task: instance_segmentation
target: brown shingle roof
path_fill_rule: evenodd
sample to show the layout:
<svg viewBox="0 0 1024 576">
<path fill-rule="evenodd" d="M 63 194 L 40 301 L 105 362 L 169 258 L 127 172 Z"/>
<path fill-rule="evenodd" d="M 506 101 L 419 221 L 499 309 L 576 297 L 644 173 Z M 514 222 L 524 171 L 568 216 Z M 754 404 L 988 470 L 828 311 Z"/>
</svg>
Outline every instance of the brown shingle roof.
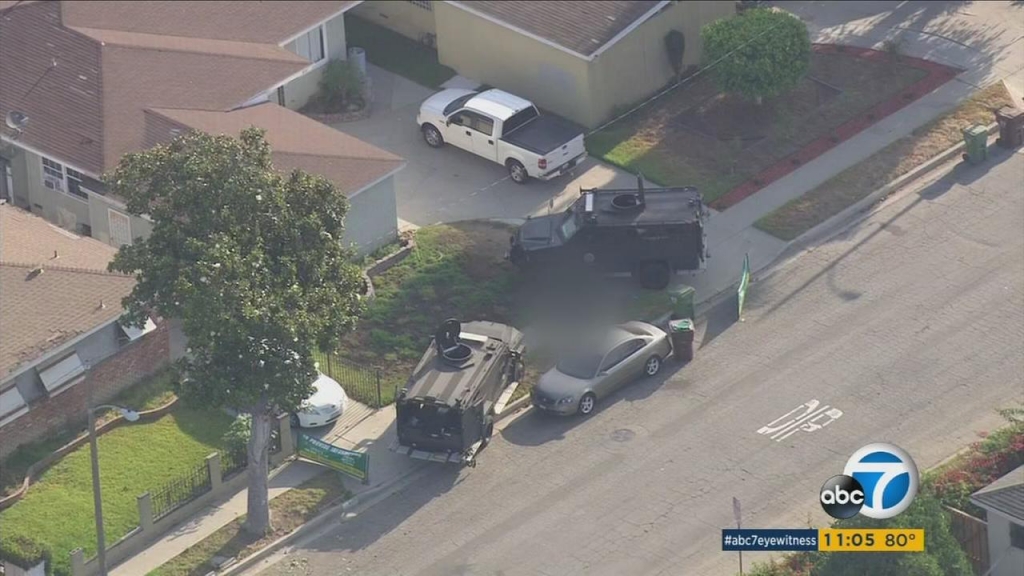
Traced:
<svg viewBox="0 0 1024 576">
<path fill-rule="evenodd" d="M 95 42 L 60 25 L 60 5 L 56 2 L 37 2 L 17 6 L 0 18 L 0 116 L 4 117 L 12 109 L 27 113 L 29 117 L 28 129 L 19 138 L 20 142 L 58 157 L 94 174 L 103 170 L 103 127 L 100 46 Z"/>
<path fill-rule="evenodd" d="M 122 314 L 121 299 L 130 293 L 135 282 L 133 278 L 107 272 L 105 267 L 117 250 L 99 241 L 75 235 L 56 227 L 39 217 L 8 205 L 0 205 L 0 334 L 0 379 L 6 377 L 20 364 L 36 359 L 42 354 L 75 336 L 114 320 Z"/>
<path fill-rule="evenodd" d="M 140 1 L 136 2 L 114 1 L 63 2 L 63 15 L 66 26 L 115 30 L 172 36 L 215 39 L 277 44 L 334 15 L 360 3 L 353 1 L 271 1 L 245 2 L 234 1 Z"/>
<path fill-rule="evenodd" d="M 401 167 L 404 162 L 399 157 L 306 117 L 292 112 L 274 103 L 265 103 L 226 113 L 199 110 L 155 109 L 149 112 L 172 121 L 181 127 L 194 129 L 216 135 L 224 134 L 236 136 L 245 128 L 255 126 L 265 129 L 267 140 L 271 147 L 275 164 L 280 169 L 288 171 L 297 168 L 327 177 L 345 194 L 352 194 Z M 146 143 L 153 145 L 169 138 L 169 132 L 165 137 Z"/>
<path fill-rule="evenodd" d="M 97 176 L 115 165 L 123 153 L 142 149 L 145 139 L 145 108 L 179 108 L 228 111 L 307 67 L 308 62 L 276 45 L 278 36 L 290 36 L 356 3 L 347 2 L 100 2 L 45 2 L 21 4 L 0 18 L 0 116 L 14 108 L 29 115 L 29 125 L 18 141 Z"/>
<path fill-rule="evenodd" d="M 103 44 L 177 52 L 202 53 L 265 60 L 273 60 L 308 65 L 308 62 L 301 57 L 277 45 L 270 44 L 199 38 L 191 38 L 80 27 L 70 28 Z"/>
<path fill-rule="evenodd" d="M 104 160 L 107 167 L 115 166 L 123 153 L 144 149 L 145 108 L 192 108 L 222 112 L 237 106 L 275 83 L 304 67 L 302 63 L 273 60 L 260 60 L 227 56 L 131 48 L 119 46 L 104 46 L 103 51 L 103 82 L 105 87 L 103 103 L 105 123 Z"/>
<path fill-rule="evenodd" d="M 482 13 L 516 28 L 520 29 L 584 56 L 589 56 L 660 3 L 652 0 L 600 0 L 578 1 L 569 0 L 547 1 L 475 0 L 471 2 L 452 2 L 452 4 Z"/>
</svg>

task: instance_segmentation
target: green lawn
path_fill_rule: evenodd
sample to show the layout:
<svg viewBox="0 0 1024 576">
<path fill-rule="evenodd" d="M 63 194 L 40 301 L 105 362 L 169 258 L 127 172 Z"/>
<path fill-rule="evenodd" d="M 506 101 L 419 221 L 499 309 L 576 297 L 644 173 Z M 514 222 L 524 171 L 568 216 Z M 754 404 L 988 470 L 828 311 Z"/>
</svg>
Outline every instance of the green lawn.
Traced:
<svg viewBox="0 0 1024 576">
<path fill-rule="evenodd" d="M 122 426 L 100 437 L 98 441 L 104 506 L 105 529 L 108 546 L 138 525 L 136 497 L 144 492 L 155 489 L 200 464 L 207 455 L 216 450 L 232 419 L 220 411 L 200 411 L 182 408 L 154 422 Z M 87 443 L 47 470 L 20 501 L 0 514 L 0 551 L 10 546 L 12 538 L 27 537 L 52 550 L 56 575 L 70 574 L 69 551 L 82 547 L 87 558 L 95 554 L 95 534 L 89 447 Z"/>
<path fill-rule="evenodd" d="M 361 47 L 366 51 L 367 60 L 374 65 L 431 88 L 438 88 L 441 84 L 455 75 L 454 70 L 439 63 L 437 51 L 393 31 L 351 14 L 345 14 L 346 43 L 350 46 Z"/>
</svg>

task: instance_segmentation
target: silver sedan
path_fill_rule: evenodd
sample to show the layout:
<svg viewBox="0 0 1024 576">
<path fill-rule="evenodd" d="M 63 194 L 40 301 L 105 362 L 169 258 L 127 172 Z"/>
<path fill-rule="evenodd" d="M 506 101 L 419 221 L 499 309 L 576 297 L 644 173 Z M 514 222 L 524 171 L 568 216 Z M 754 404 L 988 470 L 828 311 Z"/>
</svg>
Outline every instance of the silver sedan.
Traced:
<svg viewBox="0 0 1024 576">
<path fill-rule="evenodd" d="M 590 414 L 595 408 L 597 401 L 607 396 L 622 386 L 640 377 L 651 377 L 659 372 L 664 360 L 671 352 L 671 345 L 667 333 L 652 325 L 637 320 L 612 327 L 593 341 L 560 359 L 554 368 L 544 374 L 532 391 L 532 404 L 543 411 L 561 414 Z"/>
</svg>

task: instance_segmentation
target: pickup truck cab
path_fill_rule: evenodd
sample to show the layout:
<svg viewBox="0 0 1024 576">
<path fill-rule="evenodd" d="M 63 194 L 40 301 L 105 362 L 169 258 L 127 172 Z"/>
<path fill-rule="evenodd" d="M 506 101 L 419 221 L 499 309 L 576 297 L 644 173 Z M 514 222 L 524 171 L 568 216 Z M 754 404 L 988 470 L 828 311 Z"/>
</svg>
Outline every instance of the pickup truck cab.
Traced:
<svg viewBox="0 0 1024 576">
<path fill-rule="evenodd" d="M 568 172 L 586 157 L 583 129 L 565 120 L 541 114 L 532 102 L 495 88 L 479 93 L 464 89 L 446 89 L 428 98 L 421 106 L 417 119 L 422 134 L 428 145 L 437 148 L 447 143 L 471 152 L 505 166 L 511 179 L 518 184 L 524 184 L 531 178 L 547 180 Z"/>
</svg>

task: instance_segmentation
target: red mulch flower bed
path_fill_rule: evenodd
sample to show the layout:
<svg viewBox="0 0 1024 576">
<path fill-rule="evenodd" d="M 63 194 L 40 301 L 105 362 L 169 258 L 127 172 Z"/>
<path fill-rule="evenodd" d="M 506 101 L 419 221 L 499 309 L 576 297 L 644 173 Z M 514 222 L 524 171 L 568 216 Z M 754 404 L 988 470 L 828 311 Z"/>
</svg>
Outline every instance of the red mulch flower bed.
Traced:
<svg viewBox="0 0 1024 576">
<path fill-rule="evenodd" d="M 750 180 L 733 189 L 710 204 L 714 209 L 723 210 L 750 196 L 762 188 L 794 171 L 800 166 L 812 160 L 876 123 L 929 93 L 958 75 L 962 70 L 927 60 L 902 55 L 898 57 L 900 63 L 924 70 L 929 74 L 905 91 L 879 103 L 858 117 L 848 121 L 834 130 L 832 134 L 820 137 L 805 146 L 800 150 L 759 173 Z M 818 53 L 841 53 L 875 61 L 893 58 L 890 54 L 873 49 L 825 44 L 813 44 L 812 49 Z"/>
</svg>

